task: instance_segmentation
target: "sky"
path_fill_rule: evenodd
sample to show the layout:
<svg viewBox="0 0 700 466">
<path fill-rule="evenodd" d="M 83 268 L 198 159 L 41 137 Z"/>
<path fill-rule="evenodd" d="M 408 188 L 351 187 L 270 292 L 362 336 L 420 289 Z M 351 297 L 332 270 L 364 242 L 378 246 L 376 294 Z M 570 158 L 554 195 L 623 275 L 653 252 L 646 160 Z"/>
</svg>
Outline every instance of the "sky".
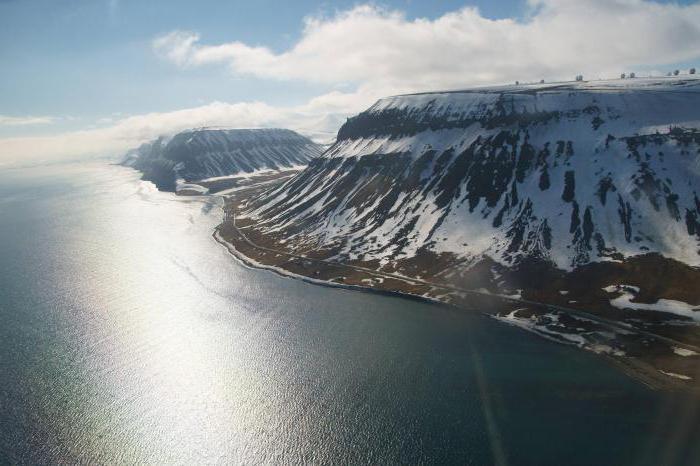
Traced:
<svg viewBox="0 0 700 466">
<path fill-rule="evenodd" d="M 503 0 L 457 1 L 391 0 L 376 2 L 297 0 L 293 1 L 66 0 L 0 0 L 0 167 L 30 161 L 119 154 L 147 140 L 193 127 L 208 126 L 247 127 L 289 127 L 322 141 L 330 139 L 346 117 L 363 110 L 383 96 L 409 92 L 462 88 L 519 81 L 566 80 L 580 73 L 591 79 L 618 76 L 621 72 L 658 73 L 700 65 L 700 0 L 670 1 L 627 0 Z"/>
</svg>

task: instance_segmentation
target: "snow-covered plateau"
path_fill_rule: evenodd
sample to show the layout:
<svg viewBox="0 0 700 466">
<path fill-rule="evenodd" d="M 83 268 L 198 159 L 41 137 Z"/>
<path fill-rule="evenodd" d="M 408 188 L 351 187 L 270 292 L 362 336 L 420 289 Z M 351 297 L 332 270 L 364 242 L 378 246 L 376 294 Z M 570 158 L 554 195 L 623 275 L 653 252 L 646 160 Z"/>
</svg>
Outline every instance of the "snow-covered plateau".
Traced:
<svg viewBox="0 0 700 466">
<path fill-rule="evenodd" d="M 304 171 L 253 206 L 248 212 L 266 232 L 280 232 L 286 239 L 333 249 L 335 255 L 353 260 L 378 260 L 381 265 L 426 253 L 450 253 L 462 263 L 473 263 L 486 256 L 500 264 L 514 265 L 526 258 L 539 258 L 566 270 L 595 261 L 619 261 L 626 257 L 652 252 L 695 266 L 700 265 L 700 79 L 684 78 L 640 79 L 491 88 L 457 92 L 397 96 L 380 100 L 368 110 L 351 119 L 340 129 L 336 143 Z"/>
</svg>

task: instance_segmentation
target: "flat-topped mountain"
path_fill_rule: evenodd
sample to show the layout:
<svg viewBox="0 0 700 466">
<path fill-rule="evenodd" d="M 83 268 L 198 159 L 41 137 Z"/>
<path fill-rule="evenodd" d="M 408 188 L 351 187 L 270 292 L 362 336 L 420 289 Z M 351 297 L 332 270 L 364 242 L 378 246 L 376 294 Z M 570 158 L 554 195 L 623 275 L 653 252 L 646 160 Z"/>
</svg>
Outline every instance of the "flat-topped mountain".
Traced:
<svg viewBox="0 0 700 466">
<path fill-rule="evenodd" d="M 423 276 L 442 275 L 459 282 L 462 274 L 486 260 L 509 270 L 534 261 L 564 272 L 594 262 L 618 263 L 650 252 L 692 266 L 700 265 L 700 79 L 688 78 L 641 79 L 502 87 L 463 91 L 396 96 L 382 99 L 364 112 L 348 120 L 339 131 L 336 144 L 290 181 L 248 205 L 243 215 L 255 221 L 257 231 L 270 234 L 289 248 L 305 250 L 311 247 L 327 256 Z"/>
<path fill-rule="evenodd" d="M 143 172 L 143 178 L 154 182 L 159 189 L 174 190 L 178 181 L 191 182 L 207 178 L 253 172 L 266 169 L 278 170 L 308 164 L 310 160 L 321 154 L 322 148 L 309 139 L 293 131 L 284 129 L 204 129 L 187 130 L 169 138 L 159 138 L 128 153 L 124 163 Z"/>
<path fill-rule="evenodd" d="M 612 356 L 650 383 L 662 385 L 681 380 L 690 387 L 700 378 L 695 357 L 700 353 L 700 171 L 700 79 L 685 77 L 528 85 L 386 97 L 342 125 L 335 144 L 296 175 L 275 185 L 262 184 L 230 192 L 226 205 L 227 219 L 217 228 L 217 237 L 239 256 L 253 264 L 322 281 L 412 294 L 491 314 L 498 319 L 553 339 Z"/>
</svg>

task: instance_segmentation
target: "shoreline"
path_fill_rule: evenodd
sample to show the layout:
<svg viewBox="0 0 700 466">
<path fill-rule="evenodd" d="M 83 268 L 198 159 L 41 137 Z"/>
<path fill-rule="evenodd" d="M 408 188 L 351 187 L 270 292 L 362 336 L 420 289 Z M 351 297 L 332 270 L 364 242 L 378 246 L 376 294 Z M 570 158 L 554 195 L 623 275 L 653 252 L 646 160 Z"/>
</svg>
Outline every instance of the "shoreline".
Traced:
<svg viewBox="0 0 700 466">
<path fill-rule="evenodd" d="M 304 281 L 309 284 L 400 298 L 437 305 L 458 312 L 477 312 L 481 315 L 521 329 L 538 337 L 597 354 L 618 370 L 650 389 L 668 391 L 695 398 L 700 398 L 700 372 L 697 365 L 700 347 L 655 333 L 622 321 L 613 320 L 590 311 L 523 299 L 520 295 L 504 295 L 484 289 L 468 289 L 374 269 L 364 266 L 349 264 L 313 255 L 313 251 L 291 251 L 255 229 L 255 221 L 245 216 L 242 227 L 236 223 L 237 211 L 246 206 L 249 200 L 274 185 L 285 181 L 287 173 L 282 172 L 275 177 L 268 176 L 261 180 L 253 178 L 243 186 L 224 186 L 221 191 L 192 197 L 203 199 L 215 199 L 223 214 L 211 233 L 213 239 L 243 266 L 275 273 L 280 277 Z M 259 243 L 253 242 L 241 229 L 250 229 Z M 684 349 L 688 354 L 683 355 L 676 351 Z M 665 348 L 666 355 L 658 353 Z"/>
<path fill-rule="evenodd" d="M 314 278 L 288 270 L 282 267 L 260 262 L 240 251 L 233 242 L 223 236 L 221 230 L 230 220 L 225 210 L 224 220 L 215 227 L 212 237 L 226 249 L 228 253 L 245 266 L 256 269 L 269 271 L 285 278 L 298 280 L 315 285 L 394 297 L 439 305 L 460 312 L 477 312 L 484 317 L 493 319 L 505 324 L 513 325 L 503 319 L 497 312 L 487 312 L 480 305 L 468 306 L 463 303 L 447 302 L 435 297 L 416 294 L 399 290 L 383 289 L 365 285 L 342 283 Z M 621 356 L 595 351 L 590 348 L 534 330 L 514 325 L 530 333 L 553 342 L 570 346 L 596 354 L 617 370 L 653 391 L 668 391 L 700 398 L 700 389 L 669 376 L 637 357 Z M 491 301 L 498 301 L 507 306 L 522 305 L 547 307 L 547 304 L 522 302 L 509 297 L 483 294 Z M 333 265 L 340 268 L 351 266 L 337 263 Z M 261 249 L 255 245 L 244 237 L 251 247 Z M 382 274 L 367 270 L 367 274 Z M 414 280 L 409 277 L 405 277 L 406 281 Z M 312 262 L 318 259 L 307 258 Z"/>
<path fill-rule="evenodd" d="M 461 311 L 470 310 L 429 297 L 405 293 L 398 291 L 381 289 L 377 289 L 365 286 L 339 283 L 321 280 L 294 273 L 278 267 L 260 263 L 238 251 L 232 244 L 225 239 L 221 237 L 217 226 L 212 234 L 213 239 L 227 249 L 228 253 L 245 266 L 252 269 L 268 271 L 273 273 L 283 278 L 297 280 L 314 285 L 357 292 L 376 294 L 384 296 L 401 298 L 426 303 L 444 306 Z M 489 317 L 488 313 L 474 309 L 474 311 Z"/>
</svg>

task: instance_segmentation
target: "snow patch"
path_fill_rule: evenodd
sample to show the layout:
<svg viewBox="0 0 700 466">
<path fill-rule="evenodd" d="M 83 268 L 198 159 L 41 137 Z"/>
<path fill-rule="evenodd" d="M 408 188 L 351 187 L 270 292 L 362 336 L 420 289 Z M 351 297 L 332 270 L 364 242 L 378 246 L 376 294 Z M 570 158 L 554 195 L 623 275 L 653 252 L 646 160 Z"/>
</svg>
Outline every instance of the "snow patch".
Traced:
<svg viewBox="0 0 700 466">
<path fill-rule="evenodd" d="M 515 310 L 504 316 L 492 316 L 497 320 L 537 334 L 545 338 L 561 343 L 568 343 L 599 354 L 608 354 L 616 356 L 624 356 L 625 352 L 611 346 L 597 342 L 590 342 L 586 337 L 587 334 L 560 332 L 549 327 L 553 324 L 558 324 L 559 316 L 557 313 L 548 313 L 541 316 L 532 315 L 528 318 L 520 317 L 516 315 L 518 311 L 525 310 L 521 308 Z M 566 329 L 562 325 L 562 330 Z"/>
<path fill-rule="evenodd" d="M 179 193 L 185 191 L 193 193 L 196 193 L 200 195 L 205 195 L 209 193 L 209 189 L 200 185 L 192 183 L 186 183 L 183 179 L 178 179 L 176 186 L 176 192 Z"/>
<path fill-rule="evenodd" d="M 668 313 L 690 318 L 696 322 L 700 322 L 700 308 L 691 305 L 681 301 L 664 299 L 660 299 L 655 303 L 648 304 L 646 303 L 637 303 L 630 301 L 636 296 L 631 293 L 623 292 L 622 295 L 614 299 L 610 300 L 610 304 L 615 307 L 621 309 L 649 310 Z"/>
<path fill-rule="evenodd" d="M 660 370 L 660 372 L 670 377 L 671 377 L 683 380 L 691 380 L 693 379 L 689 376 L 681 374 Z"/>
<path fill-rule="evenodd" d="M 695 356 L 699 354 L 698 353 L 694 351 L 683 348 L 673 346 L 672 348 L 675 354 L 685 357 Z"/>
</svg>

